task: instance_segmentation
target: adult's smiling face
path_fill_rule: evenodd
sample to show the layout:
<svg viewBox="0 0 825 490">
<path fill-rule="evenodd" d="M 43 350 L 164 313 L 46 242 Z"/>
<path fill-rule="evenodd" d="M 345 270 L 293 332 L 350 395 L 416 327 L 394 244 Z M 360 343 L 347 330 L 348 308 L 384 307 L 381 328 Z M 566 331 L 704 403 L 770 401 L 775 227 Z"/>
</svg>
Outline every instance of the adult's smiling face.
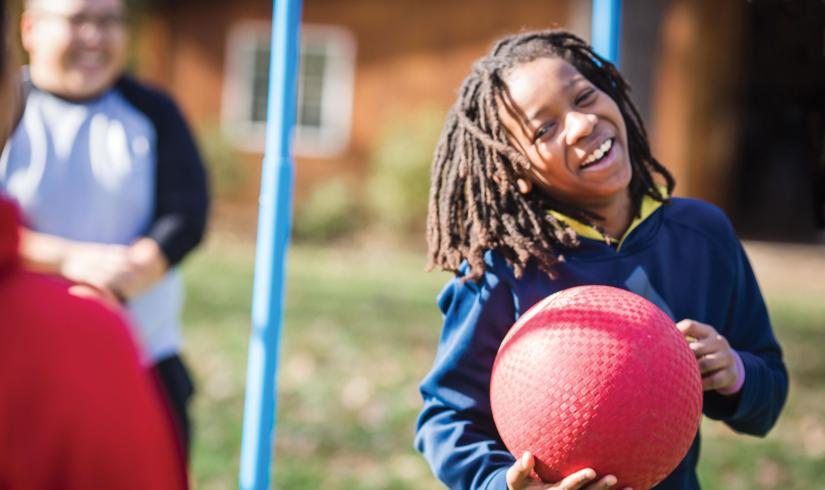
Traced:
<svg viewBox="0 0 825 490">
<path fill-rule="evenodd" d="M 29 53 L 31 78 L 34 84 L 41 89 L 70 100 L 81 100 L 93 98 L 103 93 L 112 86 L 121 72 L 125 61 L 127 34 L 125 19 L 125 6 L 121 0 L 30 0 L 26 5 L 21 21 L 21 37 L 24 49 Z"/>
</svg>

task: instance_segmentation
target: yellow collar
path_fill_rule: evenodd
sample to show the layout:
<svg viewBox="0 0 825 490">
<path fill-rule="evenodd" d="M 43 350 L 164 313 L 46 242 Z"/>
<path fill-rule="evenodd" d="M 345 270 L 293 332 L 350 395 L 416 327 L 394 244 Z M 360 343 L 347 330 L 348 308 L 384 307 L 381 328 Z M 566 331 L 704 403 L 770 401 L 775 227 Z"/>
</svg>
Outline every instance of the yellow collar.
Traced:
<svg viewBox="0 0 825 490">
<path fill-rule="evenodd" d="M 624 241 L 635 228 L 660 207 L 662 203 L 645 194 L 642 202 L 640 216 L 634 218 L 630 225 L 620 239 L 610 238 L 610 242 L 617 245 L 617 250 L 620 249 Z M 603 234 L 593 227 L 565 215 L 559 212 L 551 210 L 550 213 L 557 219 L 565 222 L 581 237 L 604 241 L 608 240 Z M 667 197 L 667 190 L 661 187 L 660 191 Z"/>
</svg>

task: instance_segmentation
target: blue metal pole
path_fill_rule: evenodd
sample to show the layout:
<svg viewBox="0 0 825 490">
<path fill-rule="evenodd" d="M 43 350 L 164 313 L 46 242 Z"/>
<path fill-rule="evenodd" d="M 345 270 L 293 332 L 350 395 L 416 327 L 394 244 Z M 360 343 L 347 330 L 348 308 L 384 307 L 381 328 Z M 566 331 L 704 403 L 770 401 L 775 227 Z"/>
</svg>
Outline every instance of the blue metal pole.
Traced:
<svg viewBox="0 0 825 490">
<path fill-rule="evenodd" d="M 593 0 L 592 9 L 592 46 L 597 53 L 617 66 L 619 65 L 619 50 L 620 28 L 621 0 Z"/>
<path fill-rule="evenodd" d="M 283 308 L 285 260 L 290 233 L 293 169 L 291 138 L 295 119 L 301 0 L 273 0 L 273 9 L 265 151 L 262 170 L 255 264 L 251 330 L 248 359 L 239 481 L 241 490 L 263 490 L 269 487 L 271 454 L 275 439 L 274 424 L 276 409 L 276 381 Z"/>
</svg>

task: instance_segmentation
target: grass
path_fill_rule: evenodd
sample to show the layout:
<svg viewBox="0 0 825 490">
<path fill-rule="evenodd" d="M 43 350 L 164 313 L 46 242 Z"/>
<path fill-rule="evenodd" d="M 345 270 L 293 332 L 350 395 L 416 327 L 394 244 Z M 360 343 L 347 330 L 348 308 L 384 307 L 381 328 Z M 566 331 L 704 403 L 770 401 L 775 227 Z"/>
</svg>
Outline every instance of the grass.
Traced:
<svg viewBox="0 0 825 490">
<path fill-rule="evenodd" d="M 822 388 L 825 377 L 825 359 L 821 351 L 825 343 L 825 308 L 821 305 L 794 303 L 792 299 L 786 297 L 776 302 L 769 301 L 776 333 L 785 351 L 785 359 L 791 378 L 791 382 L 788 401 L 777 424 L 765 440 L 737 435 L 721 424 L 706 421 L 703 425 L 704 437 L 699 477 L 706 488 L 738 490 L 759 488 L 806 489 L 825 489 L 825 482 L 822 477 L 825 466 L 825 393 Z"/>
<path fill-rule="evenodd" d="M 409 252 L 299 247 L 290 249 L 284 325 L 278 386 L 277 442 L 275 452 L 274 487 L 285 489 L 432 489 L 443 488 L 432 476 L 423 460 L 411 447 L 415 420 L 420 404 L 416 386 L 431 364 L 441 324 L 433 300 L 447 277 L 440 273 L 423 273 L 423 255 Z M 185 316 L 187 344 L 185 353 L 193 369 L 199 391 L 194 406 L 196 426 L 192 465 L 193 479 L 198 489 L 236 488 L 237 482 L 251 294 L 253 247 L 247 243 L 230 245 L 226 240 L 214 240 L 184 265 L 189 297 Z M 786 410 L 773 432 L 765 440 L 736 435 L 719 423 L 705 422 L 700 477 L 705 489 L 771 488 L 794 489 L 825 488 L 818 480 L 825 465 L 825 395 L 821 388 L 825 375 L 825 357 L 819 352 L 825 343 L 825 306 L 818 302 L 794 299 L 794 295 L 778 295 L 775 301 L 769 298 L 772 315 L 792 375 L 792 390 Z"/>
<path fill-rule="evenodd" d="M 298 247 L 290 250 L 284 328 L 282 337 L 274 479 L 276 488 L 379 489 L 440 488 L 411 446 L 415 417 L 420 404 L 416 386 L 431 362 L 438 333 L 438 315 L 433 302 L 445 276 L 424 273 L 421 258 L 405 254 L 384 256 L 353 251 Z M 234 488 L 237 481 L 252 274 L 252 250 L 251 246 L 213 246 L 185 264 L 188 293 L 186 316 L 187 353 L 200 390 L 194 408 L 197 427 L 193 455 L 194 479 L 200 489 Z"/>
</svg>

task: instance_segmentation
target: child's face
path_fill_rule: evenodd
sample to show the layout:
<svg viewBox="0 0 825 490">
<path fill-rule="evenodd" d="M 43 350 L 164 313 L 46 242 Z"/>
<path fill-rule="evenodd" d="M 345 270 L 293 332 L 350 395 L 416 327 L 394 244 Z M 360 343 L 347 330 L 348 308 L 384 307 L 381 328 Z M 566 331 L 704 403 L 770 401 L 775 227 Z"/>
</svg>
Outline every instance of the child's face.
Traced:
<svg viewBox="0 0 825 490">
<path fill-rule="evenodd" d="M 504 79 L 507 88 L 501 97 L 502 107 L 500 117 L 512 143 L 530 162 L 530 169 L 520 170 L 519 188 L 523 193 L 530 192 L 534 186 L 556 199 L 596 211 L 615 202 L 626 202 L 628 198 L 626 191 L 632 176 L 624 119 L 616 103 L 585 78 L 569 63 L 557 58 L 540 58 L 515 66 Z"/>
</svg>

